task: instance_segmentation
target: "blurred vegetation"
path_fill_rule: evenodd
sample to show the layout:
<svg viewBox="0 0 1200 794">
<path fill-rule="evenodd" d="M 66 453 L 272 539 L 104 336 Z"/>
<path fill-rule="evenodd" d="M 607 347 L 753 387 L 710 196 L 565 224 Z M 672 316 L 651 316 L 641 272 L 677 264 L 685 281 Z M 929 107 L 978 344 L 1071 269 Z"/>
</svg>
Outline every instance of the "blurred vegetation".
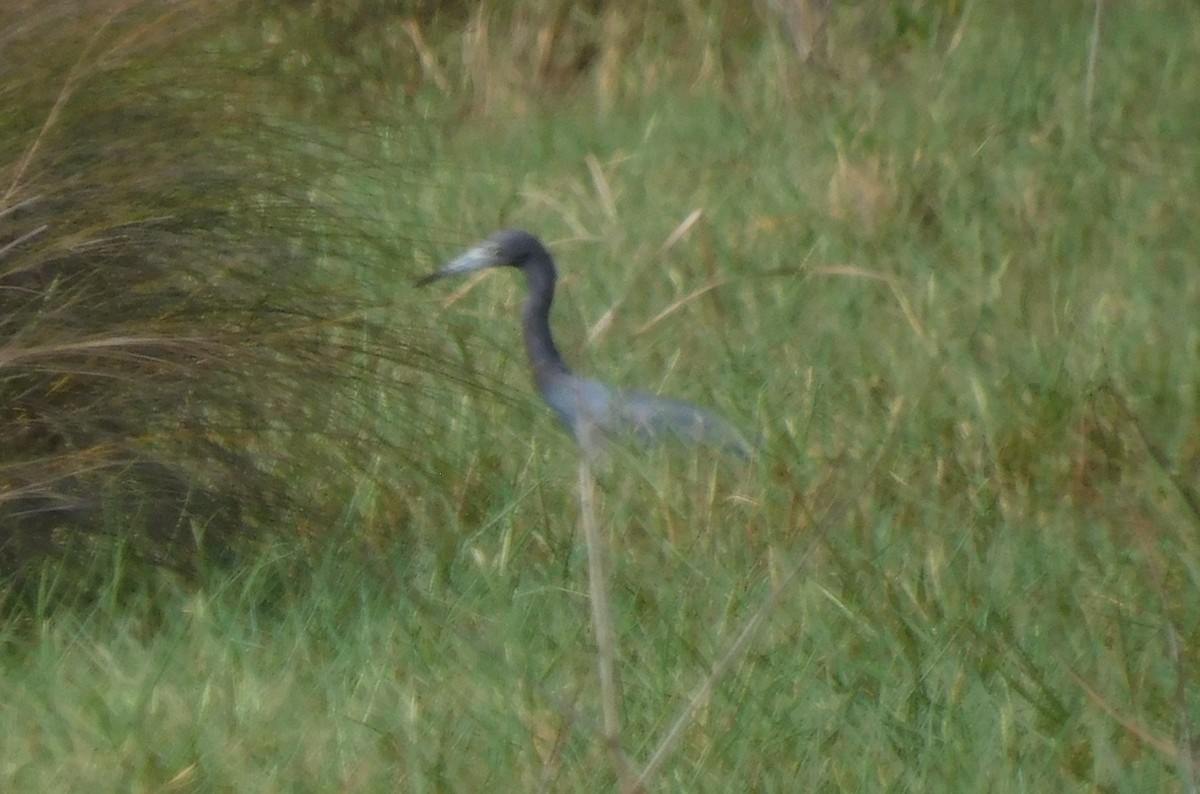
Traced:
<svg viewBox="0 0 1200 794">
<path fill-rule="evenodd" d="M 395 253 L 395 245 L 313 189 L 348 159 L 384 156 L 368 127 L 401 120 L 421 97 L 467 95 L 466 113 L 514 113 L 596 79 L 608 105 L 626 90 L 651 91 L 656 83 L 620 87 L 613 66 L 635 52 L 710 71 L 713 52 L 728 69 L 783 7 L 762 6 L 750 17 L 719 3 L 629 9 L 602 3 L 547 2 L 522 6 L 398 2 L 241 4 L 221 12 L 202 3 L 147 2 L 92 4 L 82 16 L 63 4 L 18 3 L 5 10 L 3 87 L 10 100 L 0 131 L 4 152 L 0 288 L 5 354 L 0 363 L 5 446 L 0 494 L 5 517 L 0 562 L 6 571 L 35 568 L 39 557 L 106 541 L 114 525 L 136 526 L 136 556 L 189 570 L 203 554 L 223 557 L 260 528 L 290 523 L 299 514 L 314 528 L 328 522 L 367 468 L 380 473 L 353 397 L 398 382 L 379 362 L 405 359 L 412 329 L 362 310 L 374 300 L 362 287 L 366 272 Z M 296 484 L 325 469 L 345 478 L 314 491 Z M 699 36 L 682 52 L 674 38 L 683 30 Z M 322 124 L 303 133 L 296 121 Z"/>
<path fill-rule="evenodd" d="M 506 273 L 439 292 L 406 291 L 408 272 L 501 225 L 526 226 L 547 239 L 563 267 L 554 318 L 565 355 L 585 373 L 702 402 L 765 436 L 765 455 L 750 468 L 704 456 L 631 456 L 606 477 L 600 510 L 614 543 L 612 602 L 621 637 L 627 752 L 643 762 L 768 591 L 787 583 L 744 657 L 718 685 L 653 784 L 664 790 L 1194 790 L 1197 776 L 1200 517 L 1200 285 L 1194 271 L 1200 187 L 1200 10 L 1183 3 L 684 2 L 665 4 L 258 4 L 258 16 L 178 17 L 190 5 L 130 5 L 110 23 L 56 24 L 40 6 L 4 33 L 4 85 L 43 86 L 13 110 L 0 212 L 0 293 L 8 300 L 0 358 L 6 430 L 29 441 L 3 450 L 5 530 L 20 562 L 60 553 L 79 526 L 88 540 L 73 566 L 25 566 L 29 595 L 0 621 L 0 788 L 608 790 L 614 782 L 599 733 L 582 555 L 575 535 L 574 448 L 529 390 L 515 319 L 524 286 Z M 138 555 L 199 569 L 193 580 L 129 565 L 118 536 Z M 196 562 L 199 535 L 217 540 L 208 556 L 236 553 L 238 566 Z M 74 313 L 95 294 L 114 309 Z M 411 367 L 414 341 L 432 353 Z"/>
<path fill-rule="evenodd" d="M 31 2 L 5 5 L 0 83 L 7 98 L 0 131 L 0 434 L 0 568 L 10 587 L 48 556 L 85 559 L 105 544 L 122 543 L 131 557 L 189 571 L 206 556 L 219 559 L 284 527 L 298 537 L 327 532 L 344 519 L 345 504 L 374 468 L 384 439 L 370 430 L 371 406 L 382 389 L 403 388 L 394 371 L 410 354 L 411 335 L 402 320 L 367 311 L 372 267 L 397 251 L 311 188 L 349 155 L 265 112 L 278 77 L 257 73 L 227 48 L 228 32 L 247 22 L 203 3 L 93 3 L 81 13 L 72 4 Z"/>
</svg>

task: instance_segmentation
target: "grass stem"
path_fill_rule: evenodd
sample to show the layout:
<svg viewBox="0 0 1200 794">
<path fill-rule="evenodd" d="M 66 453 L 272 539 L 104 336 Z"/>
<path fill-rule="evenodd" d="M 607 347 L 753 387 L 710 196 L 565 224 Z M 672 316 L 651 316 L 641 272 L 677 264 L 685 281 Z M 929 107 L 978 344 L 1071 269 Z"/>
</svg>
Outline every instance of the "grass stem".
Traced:
<svg viewBox="0 0 1200 794">
<path fill-rule="evenodd" d="M 585 455 L 581 460 L 579 472 L 579 495 L 581 519 L 588 560 L 589 594 L 597 653 L 597 664 L 600 687 L 604 741 L 610 754 L 622 791 L 637 791 L 632 782 L 631 768 L 622 748 L 619 688 L 616 669 L 617 642 L 608 594 L 606 563 L 608 547 L 598 525 L 594 499 L 595 481 L 588 461 Z"/>
</svg>

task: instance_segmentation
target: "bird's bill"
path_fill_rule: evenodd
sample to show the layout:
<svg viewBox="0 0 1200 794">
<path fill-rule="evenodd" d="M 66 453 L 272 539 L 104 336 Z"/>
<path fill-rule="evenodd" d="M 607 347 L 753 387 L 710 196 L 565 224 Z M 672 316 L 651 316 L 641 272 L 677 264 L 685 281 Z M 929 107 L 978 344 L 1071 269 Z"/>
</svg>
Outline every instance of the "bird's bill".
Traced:
<svg viewBox="0 0 1200 794">
<path fill-rule="evenodd" d="M 506 263 L 500 259 L 497 246 L 491 243 L 483 243 L 467 251 L 454 259 L 440 269 L 419 279 L 415 284 L 419 287 L 449 277 L 460 275 L 502 265 Z"/>
</svg>

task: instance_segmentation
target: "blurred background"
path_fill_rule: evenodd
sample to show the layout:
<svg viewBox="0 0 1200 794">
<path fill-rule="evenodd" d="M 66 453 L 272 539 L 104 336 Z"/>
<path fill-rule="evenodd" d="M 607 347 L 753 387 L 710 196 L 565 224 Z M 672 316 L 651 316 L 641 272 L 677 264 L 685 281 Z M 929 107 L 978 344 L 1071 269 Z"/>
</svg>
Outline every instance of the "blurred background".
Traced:
<svg viewBox="0 0 1200 794">
<path fill-rule="evenodd" d="M 759 602 L 783 582 L 777 605 L 651 785 L 655 790 L 1195 790 L 1197 701 L 1200 335 L 1195 223 L 1200 196 L 1200 9 L 1170 1 L 994 4 L 951 0 L 442 3 L 438 2 L 11 1 L 0 12 L 0 752 L 4 790 L 598 790 L 615 784 L 600 738 L 574 484 L 576 450 L 529 385 L 516 316 L 525 285 L 510 273 L 415 291 L 412 281 L 498 227 L 528 228 L 554 251 L 561 273 L 553 320 L 563 354 L 582 374 L 707 405 L 763 441 L 750 465 L 700 450 L 626 454 L 602 478 L 601 521 L 611 538 L 628 753 L 643 760 Z"/>
</svg>

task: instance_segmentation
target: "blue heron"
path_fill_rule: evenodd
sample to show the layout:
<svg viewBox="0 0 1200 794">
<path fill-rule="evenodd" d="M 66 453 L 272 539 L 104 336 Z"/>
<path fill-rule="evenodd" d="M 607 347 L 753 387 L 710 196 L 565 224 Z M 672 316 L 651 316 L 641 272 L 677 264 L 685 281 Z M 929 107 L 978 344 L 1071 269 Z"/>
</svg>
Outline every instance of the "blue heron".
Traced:
<svg viewBox="0 0 1200 794">
<path fill-rule="evenodd" d="M 522 328 L 527 355 L 537 390 L 588 453 L 596 450 L 602 438 L 628 434 L 647 442 L 672 437 L 688 442 L 708 442 L 747 458 L 753 448 L 738 431 L 723 419 L 683 401 L 662 398 L 640 392 L 613 389 L 598 381 L 577 376 L 568 368 L 556 346 L 548 323 L 557 275 L 552 256 L 540 240 L 527 232 L 516 230 L 498 231 L 435 272 L 418 280 L 419 287 L 444 278 L 495 267 L 512 266 L 524 272 L 529 290 L 522 308 Z"/>
</svg>

